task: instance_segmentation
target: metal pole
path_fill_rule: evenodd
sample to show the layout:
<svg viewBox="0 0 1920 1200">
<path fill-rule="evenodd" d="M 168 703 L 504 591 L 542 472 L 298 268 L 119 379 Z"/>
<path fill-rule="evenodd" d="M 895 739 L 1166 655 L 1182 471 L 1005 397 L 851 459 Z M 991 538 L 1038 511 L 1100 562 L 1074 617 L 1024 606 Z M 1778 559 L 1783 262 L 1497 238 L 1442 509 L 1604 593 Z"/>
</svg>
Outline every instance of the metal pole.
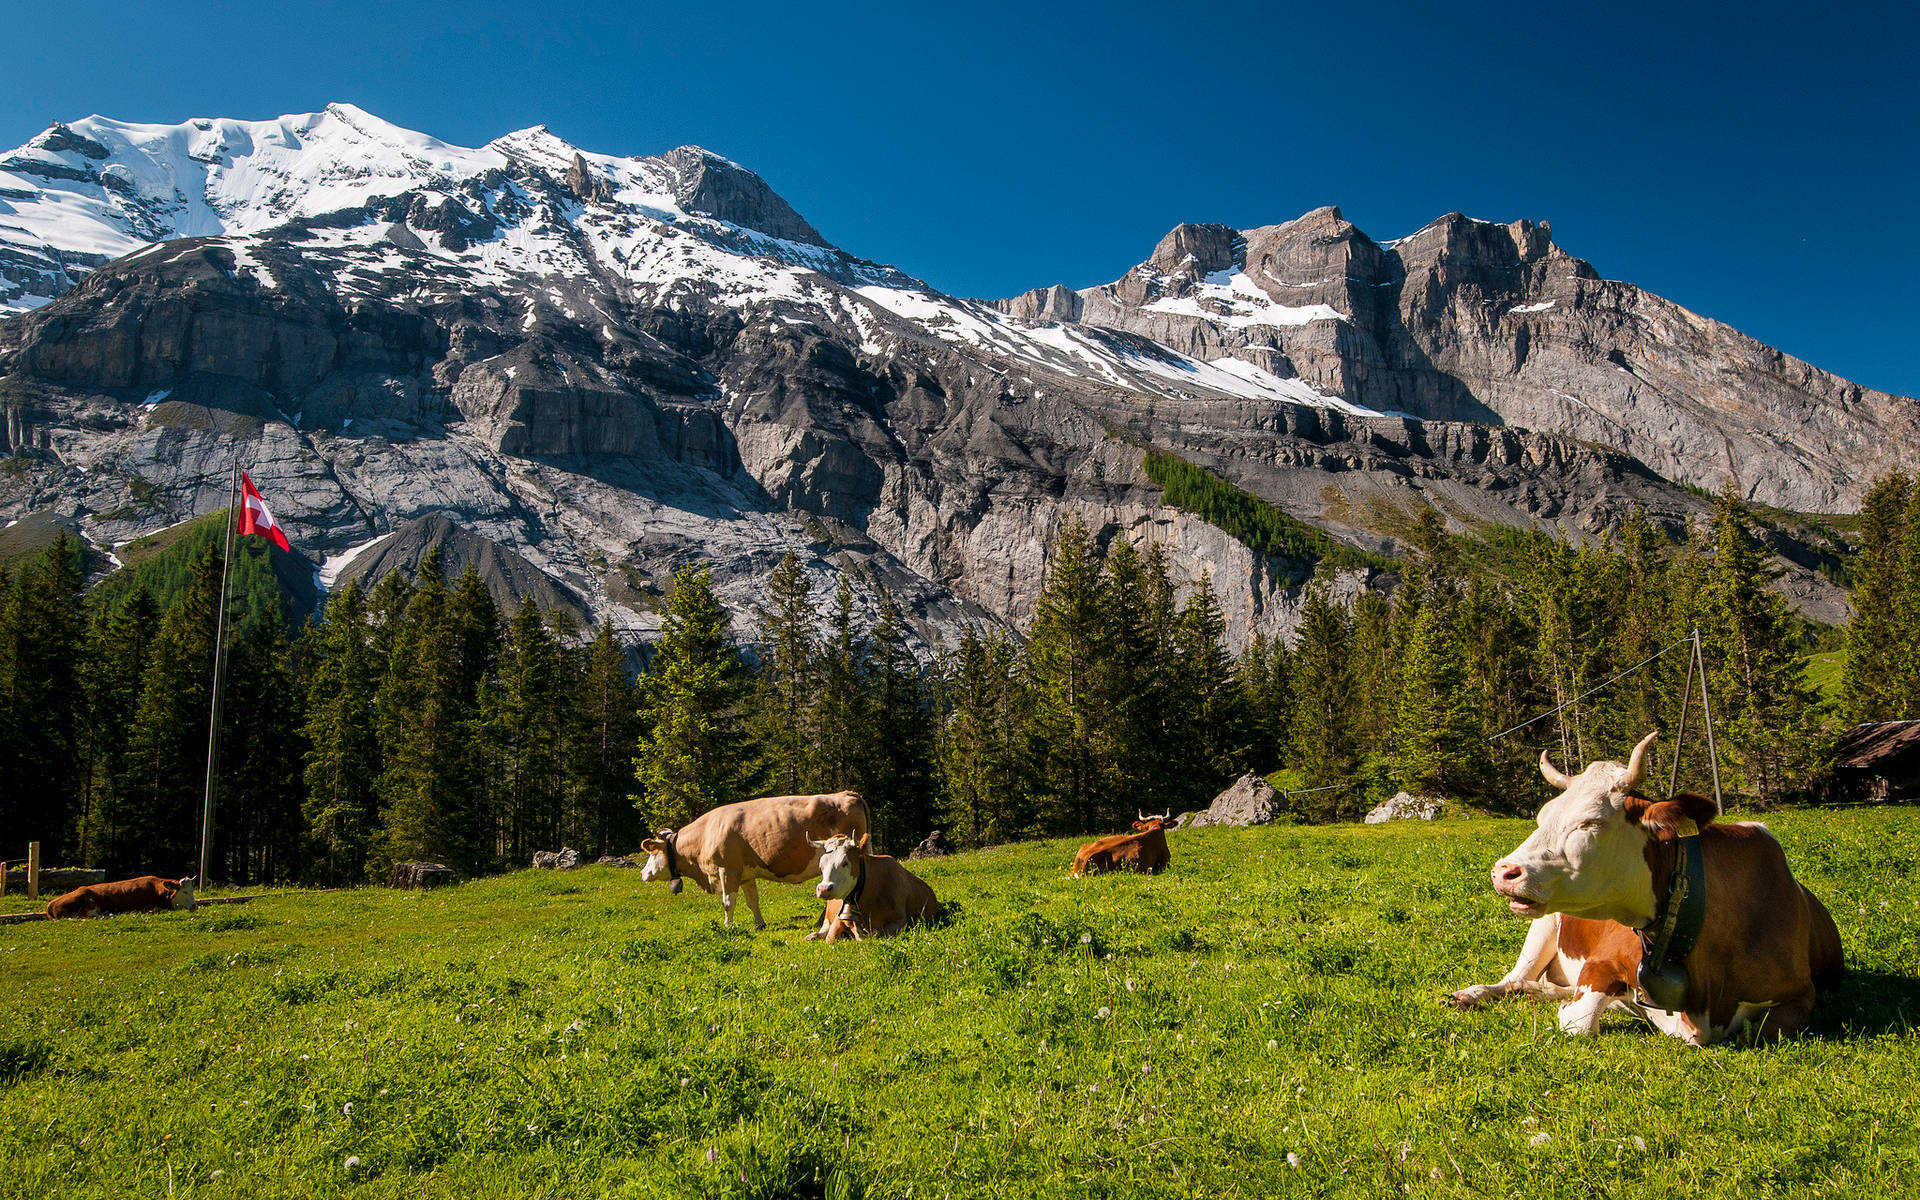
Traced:
<svg viewBox="0 0 1920 1200">
<path fill-rule="evenodd" d="M 1678 728 L 1674 742 L 1674 761 L 1668 791 L 1669 799 L 1677 793 L 1677 778 L 1680 769 L 1694 677 L 1691 660 L 1686 673 L 1686 683 L 1679 713 Z M 1697 638 L 1698 630 L 1694 629 L 1692 636 Z"/>
<path fill-rule="evenodd" d="M 1693 632 L 1694 649 L 1694 663 L 1699 672 L 1702 695 L 1703 714 L 1717 814 L 1724 814 L 1721 782 L 1717 764 L 1717 753 L 1712 726 L 1712 719 L 1704 661 L 1698 629 Z"/>
<path fill-rule="evenodd" d="M 239 469 L 237 460 L 233 463 L 215 643 L 209 738 L 204 794 L 202 832 L 196 885 L 203 889 L 207 886 L 212 814 L 216 785 L 217 753 L 222 711 L 222 683 L 226 640 L 225 631 L 228 603 L 227 594 L 239 500 Z"/>
</svg>

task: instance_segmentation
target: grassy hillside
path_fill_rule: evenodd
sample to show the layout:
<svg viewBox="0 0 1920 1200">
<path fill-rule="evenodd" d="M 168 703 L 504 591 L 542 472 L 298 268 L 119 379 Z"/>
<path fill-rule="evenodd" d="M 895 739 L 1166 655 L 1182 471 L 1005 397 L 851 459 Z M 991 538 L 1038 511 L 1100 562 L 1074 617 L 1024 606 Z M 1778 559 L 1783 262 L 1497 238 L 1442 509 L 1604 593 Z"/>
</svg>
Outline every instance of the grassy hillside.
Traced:
<svg viewBox="0 0 1920 1200">
<path fill-rule="evenodd" d="M 1518 1002 L 1464 1014 L 1437 1002 L 1444 990 L 1502 975 L 1524 934 L 1486 887 L 1486 865 L 1525 834 L 1520 821 L 1175 833 L 1173 870 L 1162 878 L 1065 879 L 1068 841 L 1000 848 L 925 865 L 923 873 L 956 911 L 945 927 L 866 945 L 804 943 L 816 907 L 800 887 L 764 886 L 768 932 L 721 931 L 715 899 L 641 884 L 636 871 L 525 872 L 422 895 L 377 891 L 292 895 L 184 914 L 0 927 L 8 1000 L 0 1024 L 0 1195 L 43 1199 L 98 1196 L 1289 1196 L 1900 1195 L 1920 1186 L 1920 1040 L 1910 1024 L 1920 1000 L 1920 811 L 1789 812 L 1772 821 L 1802 877 L 1836 912 L 1854 973 L 1818 1010 L 1815 1033 L 1781 1047 L 1692 1050 L 1619 1016 L 1586 1042 L 1560 1036 L 1550 1006 Z"/>
</svg>

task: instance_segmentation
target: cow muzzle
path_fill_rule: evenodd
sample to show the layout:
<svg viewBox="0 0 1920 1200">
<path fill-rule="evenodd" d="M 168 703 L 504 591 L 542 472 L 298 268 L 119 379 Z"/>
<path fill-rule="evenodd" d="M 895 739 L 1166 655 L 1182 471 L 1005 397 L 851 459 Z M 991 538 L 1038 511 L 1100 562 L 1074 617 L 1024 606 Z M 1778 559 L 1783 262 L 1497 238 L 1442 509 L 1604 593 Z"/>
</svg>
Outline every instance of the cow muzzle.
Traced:
<svg viewBox="0 0 1920 1200">
<path fill-rule="evenodd" d="M 817 898 L 824 899 L 829 899 L 832 897 L 833 887 L 831 883 L 825 882 L 816 885 L 815 891 Z"/>
<path fill-rule="evenodd" d="M 1527 887 L 1528 880 L 1526 867 L 1503 860 L 1494 864 L 1491 870 L 1491 883 L 1496 893 L 1509 901 L 1510 910 L 1519 915 L 1538 915 L 1543 907 L 1542 902 L 1530 893 Z"/>
</svg>

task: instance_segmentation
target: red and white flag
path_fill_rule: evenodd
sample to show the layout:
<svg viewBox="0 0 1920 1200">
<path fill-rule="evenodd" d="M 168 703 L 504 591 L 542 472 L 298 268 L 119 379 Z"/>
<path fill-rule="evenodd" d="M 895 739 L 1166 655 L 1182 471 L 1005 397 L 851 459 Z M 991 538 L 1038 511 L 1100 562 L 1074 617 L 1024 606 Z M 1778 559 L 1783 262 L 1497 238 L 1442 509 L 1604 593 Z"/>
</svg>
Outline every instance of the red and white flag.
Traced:
<svg viewBox="0 0 1920 1200">
<path fill-rule="evenodd" d="M 275 519 L 250 478 L 243 470 L 241 474 L 242 490 L 242 500 L 237 527 L 238 534 L 255 534 L 269 537 L 284 551 L 291 551 L 291 547 L 282 529 Z"/>
</svg>

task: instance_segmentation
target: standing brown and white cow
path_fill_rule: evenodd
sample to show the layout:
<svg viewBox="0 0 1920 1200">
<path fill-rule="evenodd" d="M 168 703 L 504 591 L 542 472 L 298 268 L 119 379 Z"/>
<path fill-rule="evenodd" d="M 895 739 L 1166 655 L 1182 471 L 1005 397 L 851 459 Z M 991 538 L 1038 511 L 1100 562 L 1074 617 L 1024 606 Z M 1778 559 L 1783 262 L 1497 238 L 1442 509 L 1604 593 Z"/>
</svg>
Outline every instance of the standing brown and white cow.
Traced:
<svg viewBox="0 0 1920 1200">
<path fill-rule="evenodd" d="M 147 876 L 84 886 L 52 899 L 46 907 L 46 915 L 52 919 L 109 916 L 122 913 L 173 910 L 192 910 L 197 906 L 194 878 L 170 879 L 154 876 Z"/>
<path fill-rule="evenodd" d="M 762 878 L 785 883 L 803 882 L 818 873 L 820 850 L 807 839 L 810 832 L 866 837 L 871 817 L 866 802 L 857 792 L 845 791 L 831 794 L 766 797 L 720 806 L 698 817 L 679 830 L 663 829 L 641 844 L 649 856 L 640 875 L 645 882 L 667 876 L 672 893 L 679 893 L 683 876 L 694 880 L 704 891 L 720 893 L 726 925 L 730 925 L 737 892 L 745 897 L 757 929 L 765 929 L 755 883 Z"/>
<path fill-rule="evenodd" d="M 1169 824 L 1170 812 L 1149 817 L 1137 811 L 1137 819 L 1130 833 L 1109 836 L 1083 845 L 1076 854 L 1070 873 L 1074 879 L 1090 874 L 1119 870 L 1134 870 L 1152 874 L 1164 869 L 1171 859 L 1164 832 Z"/>
<path fill-rule="evenodd" d="M 847 934 L 860 941 L 865 935 L 890 936 L 915 924 L 933 921 L 938 915 L 938 902 L 931 888 L 892 857 L 869 852 L 867 836 L 835 837 L 812 843 L 820 850 L 821 881 L 816 887 L 816 895 L 829 901 L 819 928 L 807 935 L 807 940 L 824 939 L 831 942 Z"/>
<path fill-rule="evenodd" d="M 1560 999 L 1559 1026 L 1568 1034 L 1591 1033 L 1609 1008 L 1635 1013 L 1667 1033 L 1703 1047 L 1752 1027 L 1762 1039 L 1793 1032 L 1806 1025 L 1819 986 L 1838 978 L 1843 966 L 1839 933 L 1826 909 L 1794 879 L 1779 842 L 1759 823 L 1716 823 L 1713 801 L 1687 793 L 1659 802 L 1633 794 L 1643 779 L 1651 733 L 1635 747 L 1628 763 L 1597 761 L 1573 778 L 1559 772 L 1543 752 L 1541 772 L 1561 793 L 1542 808 L 1535 833 L 1492 867 L 1492 885 L 1516 914 L 1533 918 L 1519 961 L 1502 980 L 1453 992 L 1452 1002 L 1464 1008 L 1514 993 Z M 1705 903 L 1682 920 L 1695 876 Z M 1662 959 L 1640 968 L 1649 949 Z M 1697 849 L 1698 867 L 1687 867 Z"/>
</svg>

